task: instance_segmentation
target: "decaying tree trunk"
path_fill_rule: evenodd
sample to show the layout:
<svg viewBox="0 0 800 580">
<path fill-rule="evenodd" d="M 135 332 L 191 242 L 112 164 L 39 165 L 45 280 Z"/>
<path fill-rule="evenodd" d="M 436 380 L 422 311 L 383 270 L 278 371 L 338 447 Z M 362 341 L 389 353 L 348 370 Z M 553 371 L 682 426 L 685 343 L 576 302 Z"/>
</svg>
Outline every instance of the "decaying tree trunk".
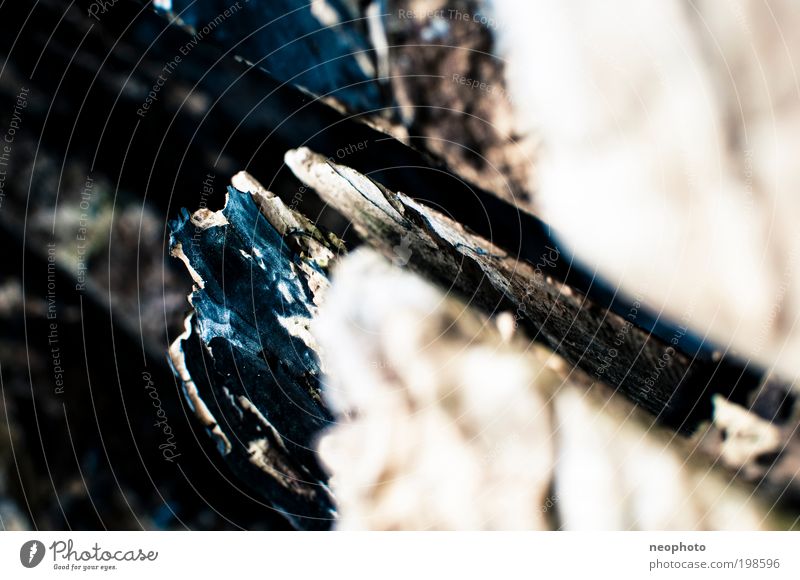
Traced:
<svg viewBox="0 0 800 580">
<path fill-rule="evenodd" d="M 272 194 L 247 173 L 235 174 L 224 210 L 184 213 L 172 226 L 171 253 L 182 260 L 195 283 L 184 331 L 168 352 L 186 402 L 223 457 L 237 491 L 280 512 L 297 528 L 791 528 L 800 498 L 800 409 L 791 385 L 707 342 L 688 319 L 658 320 L 644 296 L 620 297 L 554 242 L 541 200 L 565 200 L 547 179 L 543 198 L 536 180 L 564 167 L 568 177 L 586 178 L 594 158 L 548 121 L 570 119 L 569 99 L 552 99 L 553 115 L 529 116 L 525 85 L 513 89 L 527 54 L 500 50 L 521 29 L 495 21 L 511 3 L 474 0 L 313 1 L 247 2 L 221 19 L 218 2 L 174 0 L 162 20 L 142 2 L 121 3 L 96 23 L 79 4 L 42 0 L 36 7 L 40 30 L 0 42 L 18 53 L 1 88 L 11 111 L 23 80 L 32 87 L 27 119 L 18 136 L 0 225 L 31 254 L 45 260 L 49 241 L 55 243 L 62 290 L 86 277 L 70 306 L 85 317 L 94 302 L 109 312 L 94 326 L 138 333 L 151 370 L 165 349 L 161 305 L 171 320 L 180 320 L 183 289 L 175 271 L 163 268 L 162 224 L 179 207 L 214 207 L 232 167 L 244 167 L 278 194 Z M 763 354 L 772 356 L 792 330 L 794 269 L 775 277 L 774 263 L 764 262 L 763 287 L 774 294 L 749 311 L 749 333 L 767 316 Z M 621 211 L 608 220 L 568 213 L 552 213 L 603 259 L 604 272 L 616 273 L 615 254 L 592 244 L 612 222 L 615 243 L 638 250 L 636 233 L 654 220 L 631 220 Z M 762 148 L 753 155 L 756 193 L 791 186 L 796 166 L 782 157 L 769 172 Z M 0 516 L 3 527 L 30 526 L 18 505 L 1 501 L 12 479 L 0 472 Z M 184 54 L 145 117 L 137 115 L 152 85 L 175 54 Z M 69 142 L 40 120 L 46 112 L 65 123 L 75 118 L 80 139 Z M 92 200 L 84 262 L 77 258 L 81 202 Z M 603 184 L 568 189 L 603 205 L 616 188 Z M 323 208 L 354 251 L 316 224 L 310 208 Z M 539 164 L 538 137 L 555 142 L 560 165 Z M 747 119 L 763 126 L 763 102 L 747 99 Z M 792 236 L 782 235 L 774 246 L 797 260 Z M 26 11 L 7 3 L 2 14 L 22 26 Z M 786 107 L 781 137 L 790 140 L 794 109 Z M 200 460 L 198 469 L 227 479 L 228 471 Z M 718 284 L 736 315 L 737 290 Z M 737 248 L 746 248 L 751 266 L 753 247 L 733 232 Z M 130 134 L 129 151 L 106 145 Z M 115 275 L 136 259 L 137 277 Z M 786 210 L 777 220 L 787 232 L 794 213 Z M 71 149 L 63 177 L 57 154 Z M 114 371 L 136 375 L 138 362 Z M 646 163 L 622 163 L 622 168 L 649 168 Z M 305 185 L 296 198 L 294 174 Z M 547 74 L 533 77 L 549 88 Z M 607 149 L 612 157 L 629 149 Z"/>
<path fill-rule="evenodd" d="M 438 212 L 308 150 L 287 152 L 286 162 L 298 176 L 351 221 L 362 240 L 383 252 L 388 262 L 366 253 L 346 259 L 331 291 L 327 277 L 345 250 L 338 239 L 321 231 L 244 172 L 234 178 L 225 210 L 184 215 L 173 232 L 173 254 L 184 260 L 196 283 L 186 333 L 172 346 L 171 357 L 190 404 L 237 475 L 301 528 L 326 527 L 336 521 L 345 528 L 637 528 L 785 528 L 795 524 L 781 512 L 770 516 L 746 482 L 759 484 L 759 497 L 773 502 L 797 493 L 793 479 L 785 477 L 794 456 L 795 429 L 777 430 L 753 413 L 718 401 L 715 422 L 693 441 L 653 424 L 653 419 L 620 398 L 621 393 L 657 414 L 687 412 L 671 402 L 674 392 L 665 389 L 660 399 L 643 386 L 657 367 L 658 354 L 614 360 L 602 371 L 591 348 L 613 348 L 615 343 L 603 343 L 603 323 L 624 331 L 629 350 L 670 348 L 607 312 L 599 318 L 567 287 L 516 261 Z M 568 324 L 590 326 L 591 344 L 576 343 Z M 625 363 L 642 376 L 639 383 L 614 383 Z M 714 446 L 714 434 L 726 429 L 727 445 Z M 525 331 L 540 342 L 552 343 L 556 352 L 530 343 Z M 767 458 L 782 469 L 752 470 Z M 689 366 L 672 347 L 672 364 Z M 452 298 L 419 276 L 436 281 Z M 581 367 L 607 380 L 592 379 Z M 730 417 L 747 415 L 747 424 Z"/>
<path fill-rule="evenodd" d="M 287 152 L 286 162 L 300 179 L 315 189 L 323 199 L 348 218 L 364 240 L 391 258 L 405 260 L 420 273 L 456 290 L 487 311 L 507 310 L 515 313 L 515 319 L 526 328 L 533 338 L 548 345 L 571 363 L 618 389 L 666 423 L 688 430 L 695 426 L 696 417 L 701 417 L 705 398 L 710 397 L 708 380 L 713 374 L 712 365 L 681 352 L 677 339 L 665 341 L 636 327 L 627 319 L 599 306 L 567 285 L 543 273 L 543 267 L 559 259 L 559 249 L 545 245 L 536 264 L 519 260 L 441 213 L 400 193 L 395 193 L 350 168 L 336 164 L 306 149 Z"/>
</svg>

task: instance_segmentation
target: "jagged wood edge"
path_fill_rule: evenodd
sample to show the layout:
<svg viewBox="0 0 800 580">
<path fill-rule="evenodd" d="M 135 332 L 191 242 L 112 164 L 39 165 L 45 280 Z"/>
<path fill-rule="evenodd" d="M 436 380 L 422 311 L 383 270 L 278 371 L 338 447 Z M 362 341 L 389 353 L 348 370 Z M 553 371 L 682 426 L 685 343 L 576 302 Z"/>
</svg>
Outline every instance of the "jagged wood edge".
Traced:
<svg viewBox="0 0 800 580">
<path fill-rule="evenodd" d="M 222 247 L 251 261 L 261 261 L 260 271 L 285 272 L 305 290 L 291 294 L 309 312 L 309 321 L 327 284 L 327 269 L 344 246 L 335 236 L 321 232 L 306 218 L 289 207 L 244 172 L 234 177 L 233 183 L 250 194 L 231 188 L 222 211 L 200 210 L 173 225 L 171 254 L 184 262 L 196 285 L 190 299 L 194 309 L 185 320 L 185 331 L 169 348 L 170 361 L 191 410 L 204 426 L 235 475 L 301 529 L 327 529 L 336 513 L 326 476 L 317 463 L 314 445 L 317 435 L 332 419 L 319 395 L 320 368 L 300 374 L 285 365 L 288 349 L 307 349 L 307 359 L 317 361 L 315 345 L 305 323 L 296 323 L 282 336 L 271 332 L 269 340 L 259 340 L 261 352 L 232 325 L 213 320 L 215 313 L 231 316 L 224 301 L 209 311 L 207 301 L 212 301 L 205 284 L 218 284 L 224 280 L 210 280 L 203 253 L 226 252 L 202 237 L 213 229 L 221 231 Z M 239 247 L 241 230 L 249 230 L 255 247 Z M 235 264 L 228 253 L 226 279 L 236 275 Z M 260 227 L 273 235 L 267 244 L 257 234 Z M 237 324 L 254 326 L 259 323 L 254 313 L 252 321 L 241 317 Z M 194 238 L 186 246 L 186 229 L 194 226 Z M 242 213 L 236 204 L 242 204 L 250 209 Z M 279 318 L 278 309 L 268 315 Z M 229 365 L 225 374 L 218 366 Z M 268 302 L 269 295 L 257 298 Z M 281 344 L 284 339 L 293 344 Z"/>
<path fill-rule="evenodd" d="M 458 292 L 486 310 L 510 310 L 534 339 L 545 344 L 590 375 L 618 389 L 634 402 L 657 416 L 666 424 L 687 430 L 693 426 L 690 417 L 697 401 L 696 393 L 687 393 L 684 387 L 705 370 L 693 366 L 692 359 L 670 344 L 648 333 L 563 284 L 544 274 L 541 267 L 515 258 L 441 213 L 414 200 L 402 193 L 395 193 L 348 167 L 337 164 L 305 148 L 287 152 L 285 161 L 299 179 L 318 192 L 321 198 L 347 218 L 364 241 L 393 259 L 407 250 L 409 255 L 408 266 Z M 542 261 L 547 260 L 552 248 L 543 248 Z"/>
</svg>

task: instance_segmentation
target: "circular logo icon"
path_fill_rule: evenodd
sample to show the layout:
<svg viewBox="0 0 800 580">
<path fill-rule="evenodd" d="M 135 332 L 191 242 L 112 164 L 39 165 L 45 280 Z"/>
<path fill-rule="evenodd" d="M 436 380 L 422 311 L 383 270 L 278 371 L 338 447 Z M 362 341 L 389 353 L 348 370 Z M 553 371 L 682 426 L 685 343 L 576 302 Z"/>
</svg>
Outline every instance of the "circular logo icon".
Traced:
<svg viewBox="0 0 800 580">
<path fill-rule="evenodd" d="M 30 540 L 23 544 L 20 550 L 20 560 L 23 566 L 27 568 L 33 568 L 40 564 L 45 555 L 45 547 L 43 543 L 37 540 Z"/>
</svg>

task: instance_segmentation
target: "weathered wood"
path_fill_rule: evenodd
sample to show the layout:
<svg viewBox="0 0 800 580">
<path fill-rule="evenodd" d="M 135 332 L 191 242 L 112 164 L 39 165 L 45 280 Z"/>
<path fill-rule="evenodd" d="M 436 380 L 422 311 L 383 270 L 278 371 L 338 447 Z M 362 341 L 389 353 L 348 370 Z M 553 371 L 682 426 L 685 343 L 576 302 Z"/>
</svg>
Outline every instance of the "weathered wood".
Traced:
<svg viewBox="0 0 800 580">
<path fill-rule="evenodd" d="M 366 242 L 382 251 L 398 266 L 408 266 L 468 299 L 469 306 L 447 297 L 448 307 L 440 312 L 438 292 L 417 277 L 371 266 L 348 275 L 321 322 L 314 322 L 328 288 L 328 270 L 344 249 L 339 239 L 324 233 L 245 173 L 237 174 L 232 182 L 250 195 L 231 187 L 224 211 L 185 214 L 173 233 L 173 254 L 185 261 L 197 285 L 190 299 L 196 311 L 187 321 L 187 331 L 170 350 L 174 367 L 191 406 L 236 474 L 300 528 L 328 527 L 341 508 L 341 527 L 562 527 L 724 528 L 742 526 L 791 527 L 793 521 L 783 512 L 767 521 L 755 502 L 747 520 L 731 520 L 710 505 L 737 505 L 753 491 L 737 480 L 759 485 L 760 496 L 778 502 L 797 492 L 786 476 L 796 457 L 793 431 L 781 430 L 744 409 L 721 414 L 718 409 L 735 409 L 734 403 L 716 403 L 715 423 L 690 443 L 651 426 L 649 418 L 615 396 L 602 384 L 536 346 L 532 358 L 522 334 L 506 346 L 516 322 L 528 331 L 541 323 L 540 342 L 551 341 L 568 356 L 576 356 L 569 338 L 553 339 L 563 327 L 554 320 L 559 316 L 578 325 L 607 324 L 611 313 L 595 318 L 573 291 L 526 264 L 516 263 L 494 246 L 431 209 L 309 151 L 289 151 L 286 163 L 349 219 Z M 463 390 L 468 379 L 449 376 L 442 367 L 449 355 L 412 347 L 414 339 L 431 345 L 445 339 L 452 342 L 458 334 L 472 349 L 488 340 L 496 358 L 508 349 L 516 368 L 537 378 L 511 381 L 520 389 L 533 381 L 532 406 L 516 426 L 489 437 L 488 425 L 461 425 L 487 438 L 478 445 L 471 438 L 449 440 L 450 452 L 469 458 L 477 452 L 487 482 L 502 481 L 508 453 L 539 454 L 515 520 L 489 503 L 472 512 L 456 513 L 430 508 L 400 512 L 382 499 L 391 496 L 392 481 L 360 481 L 350 460 L 365 453 L 385 463 L 385 470 L 414 474 L 425 463 L 390 447 L 367 453 L 381 439 L 369 431 L 376 421 L 410 434 L 402 409 L 423 405 L 420 401 L 374 405 L 386 380 L 391 396 L 426 363 L 425 380 L 447 390 L 448 397 L 473 397 Z M 610 495 L 600 490 L 589 499 L 575 490 L 587 445 L 603 440 L 594 453 L 616 471 L 636 479 L 636 461 L 615 464 L 614 452 L 658 455 L 686 494 L 702 482 L 705 495 L 694 497 L 682 512 L 664 503 L 655 518 L 623 510 L 629 496 L 646 497 L 647 487 L 622 485 L 627 491 Z M 623 321 L 614 321 L 621 334 L 640 348 L 670 348 Z M 659 403 L 674 414 L 682 410 L 646 391 L 620 390 L 646 410 Z M 316 444 L 323 435 L 321 455 L 343 494 L 337 509 L 327 487 L 327 477 L 317 463 Z M 403 317 L 401 305 L 418 304 L 424 323 L 400 326 L 409 334 L 389 332 Z M 615 376 L 613 357 L 599 360 L 606 365 L 592 368 L 586 355 L 576 361 L 602 378 Z M 787 444 L 778 469 L 751 469 Z M 492 331 L 470 305 L 492 312 L 505 311 Z M 659 367 L 643 359 L 628 371 L 650 377 Z M 548 429 L 557 426 L 560 462 L 553 463 Z M 585 517 L 594 502 L 613 505 L 599 520 Z M 443 474 L 434 478 L 439 493 L 450 493 L 454 484 Z M 718 432 L 727 430 L 734 439 L 722 446 L 714 442 Z M 323 368 L 334 391 L 321 391 Z M 447 353 L 461 353 L 465 347 L 448 343 Z M 775 402 L 761 401 L 762 411 L 777 407 Z M 435 392 L 408 396 L 439 399 Z M 711 473 L 704 457 L 719 463 Z M 586 424 L 603 425 L 598 434 Z M 747 415 L 745 424 L 730 419 Z M 673 361 L 689 366 L 673 352 Z M 797 417 L 780 418 L 795 425 Z M 398 307 L 389 317 L 389 303 Z M 534 430 L 529 415 L 538 417 Z"/>
<path fill-rule="evenodd" d="M 395 193 L 352 169 L 335 163 L 305 148 L 286 153 L 286 162 L 298 177 L 347 218 L 364 241 L 394 259 L 407 259 L 409 266 L 465 296 L 469 301 L 491 312 L 506 310 L 514 313 L 518 322 L 526 327 L 533 339 L 548 345 L 571 363 L 613 386 L 666 423 L 685 429 L 693 427 L 693 412 L 701 408 L 698 403 L 706 393 L 690 391 L 696 387 L 704 388 L 709 369 L 680 351 L 676 344 L 652 336 L 624 318 L 597 305 L 591 300 L 545 274 L 542 270 L 560 258 L 557 249 L 546 246 L 537 263 L 530 263 L 518 259 L 439 212 L 400 193 Z"/>
<path fill-rule="evenodd" d="M 174 225 L 171 240 L 173 255 L 183 260 L 197 285 L 189 298 L 195 312 L 187 318 L 185 333 L 171 346 L 170 357 L 177 376 L 181 379 L 186 399 L 237 476 L 297 526 L 304 529 L 328 528 L 334 510 L 326 484 L 326 476 L 317 465 L 314 446 L 317 435 L 333 419 L 319 397 L 320 368 L 315 343 L 308 330 L 318 293 L 327 285 L 325 271 L 339 242 L 323 235 L 304 218 L 283 205 L 279 199 L 253 186 L 253 195 L 230 188 L 225 208 L 217 213 L 202 209 L 190 217 L 186 212 Z"/>
</svg>

